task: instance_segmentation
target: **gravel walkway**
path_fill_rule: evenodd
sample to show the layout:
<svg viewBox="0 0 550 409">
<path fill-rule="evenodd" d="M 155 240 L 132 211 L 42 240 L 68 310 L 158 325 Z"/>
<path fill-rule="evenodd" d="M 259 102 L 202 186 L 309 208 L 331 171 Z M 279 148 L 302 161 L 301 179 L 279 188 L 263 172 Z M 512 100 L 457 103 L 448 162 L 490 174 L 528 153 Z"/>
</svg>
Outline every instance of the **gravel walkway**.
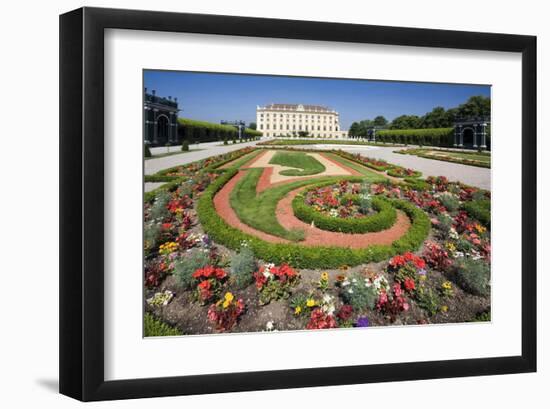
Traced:
<svg viewBox="0 0 550 409">
<path fill-rule="evenodd" d="M 196 161 L 221 154 L 241 149 L 250 146 L 254 146 L 260 141 L 254 141 L 252 142 L 224 145 L 220 142 L 202 143 L 198 145 L 192 145 L 191 149 L 202 149 L 194 152 L 193 151 L 187 152 L 180 155 L 172 155 L 159 158 L 155 158 L 144 161 L 145 174 L 150 175 L 164 169 Z"/>
<path fill-rule="evenodd" d="M 491 169 L 453 163 L 423 158 L 412 155 L 405 155 L 392 152 L 404 148 L 395 147 L 361 146 L 347 145 L 308 145 L 300 148 L 318 149 L 323 150 L 340 149 L 352 153 L 356 153 L 373 158 L 385 160 L 393 164 L 417 170 L 422 172 L 424 178 L 430 176 L 444 176 L 453 181 L 460 181 L 466 184 L 488 190 L 491 190 Z"/>
</svg>

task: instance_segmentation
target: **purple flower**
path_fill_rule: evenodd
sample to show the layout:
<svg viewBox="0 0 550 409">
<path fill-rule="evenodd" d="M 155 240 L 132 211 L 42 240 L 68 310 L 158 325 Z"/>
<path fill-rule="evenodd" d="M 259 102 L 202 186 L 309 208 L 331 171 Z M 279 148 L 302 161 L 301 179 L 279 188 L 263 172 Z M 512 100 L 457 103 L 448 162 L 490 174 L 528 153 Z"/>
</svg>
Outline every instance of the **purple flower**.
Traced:
<svg viewBox="0 0 550 409">
<path fill-rule="evenodd" d="M 356 326 L 359 327 L 368 327 L 369 325 L 369 321 L 368 317 L 359 317 L 356 323 Z"/>
<path fill-rule="evenodd" d="M 427 272 L 426 271 L 425 269 L 422 269 L 418 271 L 417 274 L 423 276 L 425 276 Z"/>
</svg>

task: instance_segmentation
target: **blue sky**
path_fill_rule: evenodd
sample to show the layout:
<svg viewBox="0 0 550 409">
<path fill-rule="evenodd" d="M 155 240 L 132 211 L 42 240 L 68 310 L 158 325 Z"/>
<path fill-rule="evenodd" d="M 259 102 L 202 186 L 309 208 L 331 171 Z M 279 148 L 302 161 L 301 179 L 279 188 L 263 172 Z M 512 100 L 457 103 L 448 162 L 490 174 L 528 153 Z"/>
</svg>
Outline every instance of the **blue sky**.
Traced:
<svg viewBox="0 0 550 409">
<path fill-rule="evenodd" d="M 435 106 L 454 107 L 466 101 L 470 96 L 477 95 L 490 96 L 490 86 L 480 85 L 466 85 L 389 81 L 324 79 L 315 78 L 186 72 L 145 70 L 144 75 L 144 85 L 149 90 L 156 89 L 157 95 L 177 97 L 181 110 L 180 117 L 191 118 L 219 123 L 220 120 L 243 120 L 248 123 L 256 121 L 256 106 L 273 103 L 310 104 L 327 106 L 339 112 L 341 123 L 344 129 L 348 129 L 352 122 L 384 115 L 389 121 L 402 114 L 415 115 L 423 115 Z"/>
</svg>

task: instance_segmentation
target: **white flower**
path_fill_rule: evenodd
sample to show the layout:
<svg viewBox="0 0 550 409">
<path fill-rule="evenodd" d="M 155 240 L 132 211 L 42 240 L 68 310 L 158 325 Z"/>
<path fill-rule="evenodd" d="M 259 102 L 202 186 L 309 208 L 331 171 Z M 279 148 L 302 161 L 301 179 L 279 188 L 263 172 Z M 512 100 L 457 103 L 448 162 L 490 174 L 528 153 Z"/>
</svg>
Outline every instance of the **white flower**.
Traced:
<svg viewBox="0 0 550 409">
<path fill-rule="evenodd" d="M 328 303 L 332 302 L 333 297 L 331 295 L 327 294 L 326 293 L 323 297 L 323 301 L 324 303 Z"/>
<path fill-rule="evenodd" d="M 274 329 L 274 325 L 273 321 L 268 321 L 266 325 L 266 330 L 268 331 L 272 331 Z"/>
<path fill-rule="evenodd" d="M 354 284 L 357 283 L 357 279 L 355 278 L 353 278 L 352 281 Z"/>
<path fill-rule="evenodd" d="M 348 293 L 351 294 L 353 293 L 353 289 L 351 287 L 349 290 L 348 288 Z"/>
</svg>

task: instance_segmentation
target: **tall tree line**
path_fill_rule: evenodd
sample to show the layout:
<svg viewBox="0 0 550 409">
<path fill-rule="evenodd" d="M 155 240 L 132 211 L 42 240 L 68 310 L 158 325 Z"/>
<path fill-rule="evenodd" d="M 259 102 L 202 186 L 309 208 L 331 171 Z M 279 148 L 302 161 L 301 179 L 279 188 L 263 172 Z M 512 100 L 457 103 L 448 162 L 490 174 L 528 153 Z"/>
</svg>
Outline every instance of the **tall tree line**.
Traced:
<svg viewBox="0 0 550 409">
<path fill-rule="evenodd" d="M 471 96 L 465 103 L 454 108 L 446 109 L 440 106 L 434 108 L 429 112 L 422 116 L 412 115 L 402 115 L 395 118 L 390 122 L 384 116 L 378 116 L 372 120 L 367 119 L 357 122 L 353 122 L 348 131 L 350 136 L 367 136 L 368 128 L 375 126 L 392 129 L 413 129 L 444 128 L 451 127 L 457 118 L 482 117 L 490 117 L 490 97 L 480 96 Z"/>
</svg>

